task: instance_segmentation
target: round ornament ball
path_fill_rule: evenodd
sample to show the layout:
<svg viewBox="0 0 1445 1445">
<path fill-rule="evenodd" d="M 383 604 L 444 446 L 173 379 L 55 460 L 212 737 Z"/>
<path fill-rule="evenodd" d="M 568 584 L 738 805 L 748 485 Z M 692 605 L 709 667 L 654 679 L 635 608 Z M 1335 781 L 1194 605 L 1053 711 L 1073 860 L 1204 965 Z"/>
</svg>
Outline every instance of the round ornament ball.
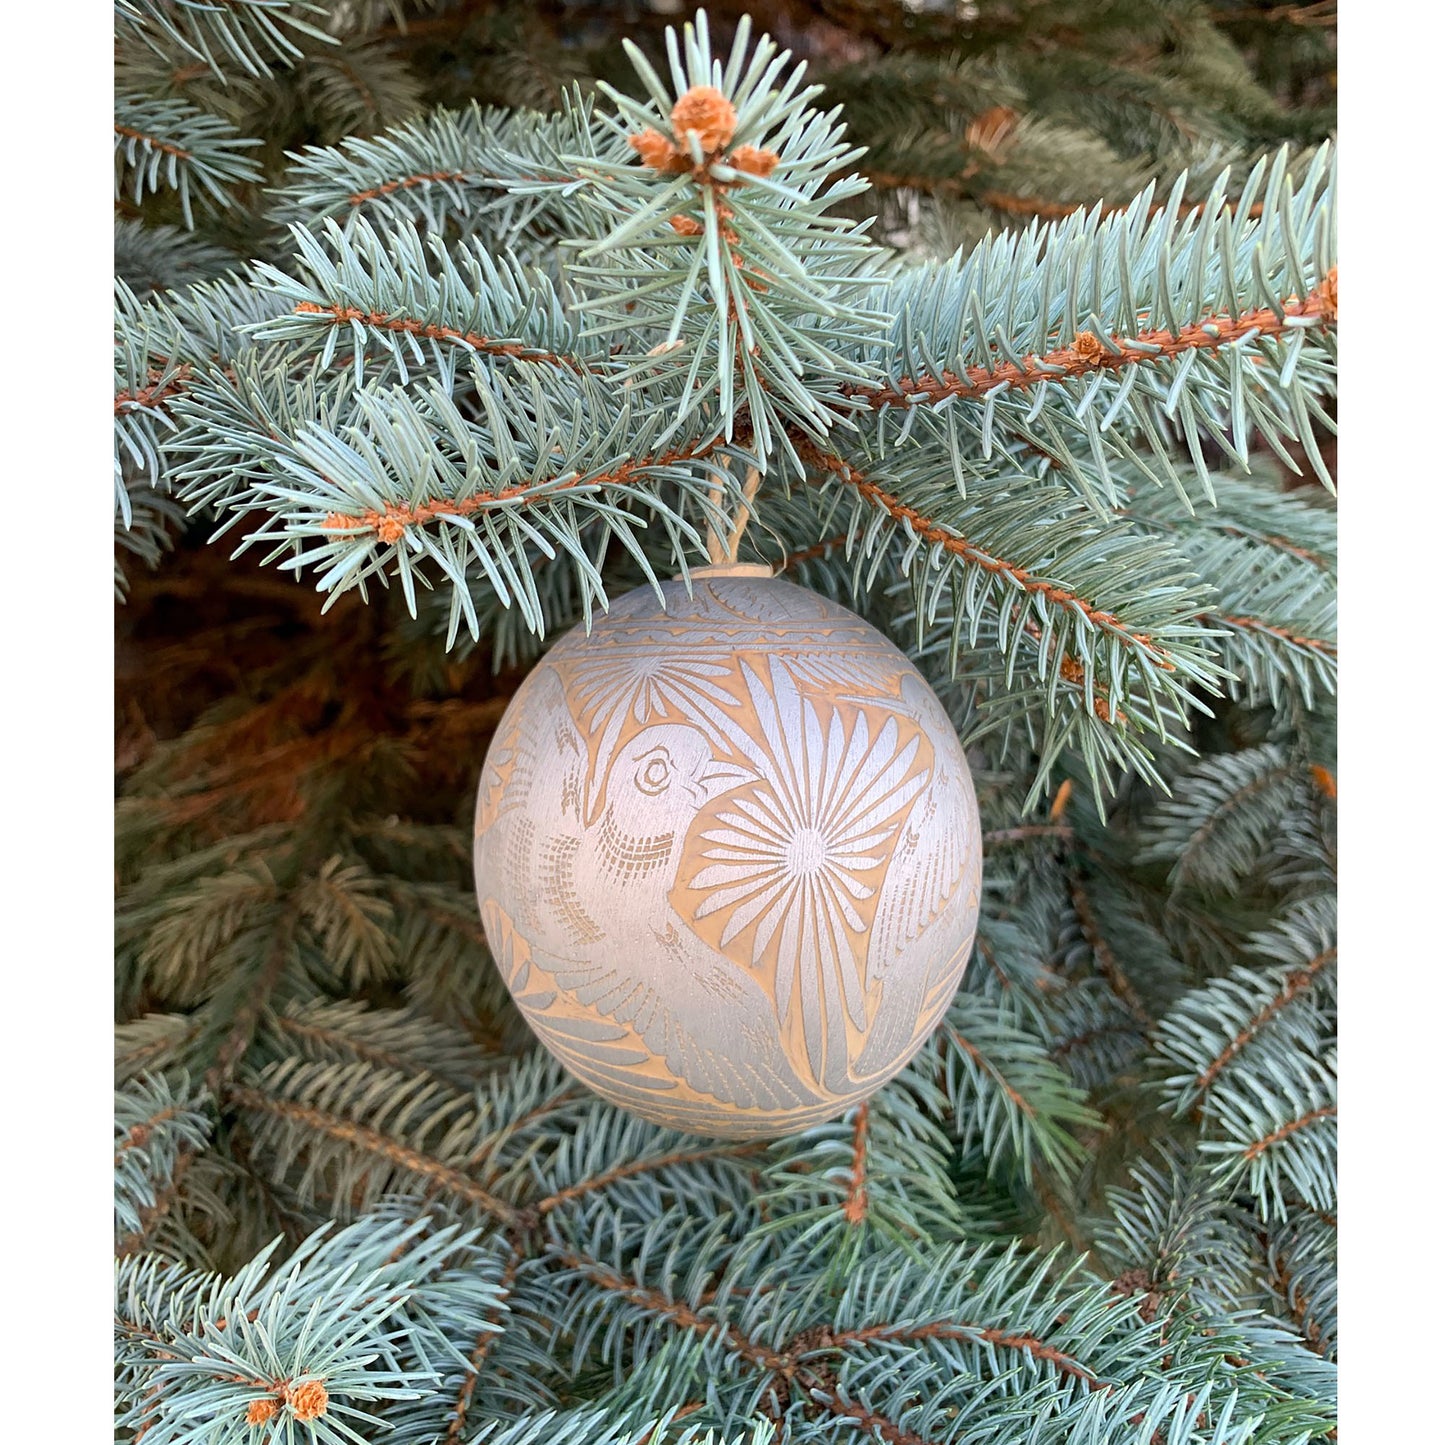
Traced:
<svg viewBox="0 0 1445 1445">
<path fill-rule="evenodd" d="M 952 723 L 920 673 L 881 633 L 850 612 L 759 567 L 736 565 L 695 571 L 690 594 L 682 581 L 634 590 L 554 645 L 511 700 L 484 762 L 476 812 L 475 875 L 485 933 L 508 988 L 541 1042 L 577 1077 L 616 1105 L 659 1124 L 729 1139 L 780 1136 L 836 1116 L 893 1077 L 919 1049 L 954 995 L 972 947 L 978 912 L 982 844 L 972 780 Z"/>
</svg>

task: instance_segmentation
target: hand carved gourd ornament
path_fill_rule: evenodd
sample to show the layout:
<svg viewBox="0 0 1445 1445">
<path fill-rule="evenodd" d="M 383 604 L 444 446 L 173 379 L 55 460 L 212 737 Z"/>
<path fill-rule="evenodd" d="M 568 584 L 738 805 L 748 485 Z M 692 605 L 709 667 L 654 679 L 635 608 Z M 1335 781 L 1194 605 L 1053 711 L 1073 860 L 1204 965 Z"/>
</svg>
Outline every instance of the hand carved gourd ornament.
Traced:
<svg viewBox="0 0 1445 1445">
<path fill-rule="evenodd" d="M 968 768 L 952 724 L 920 673 L 884 636 L 849 611 L 753 566 L 733 565 L 695 571 L 691 597 L 682 581 L 664 584 L 665 611 L 649 586 L 618 599 L 588 634 L 578 626 L 547 653 L 509 704 L 484 763 L 476 811 L 475 874 L 485 933 L 507 985 L 538 1038 L 570 1071 L 611 1102 L 657 1123 L 717 1138 L 781 1136 L 836 1116 L 896 1074 L 921 1046 L 952 998 L 970 953 L 977 920 L 981 851 L 977 806 Z"/>
</svg>

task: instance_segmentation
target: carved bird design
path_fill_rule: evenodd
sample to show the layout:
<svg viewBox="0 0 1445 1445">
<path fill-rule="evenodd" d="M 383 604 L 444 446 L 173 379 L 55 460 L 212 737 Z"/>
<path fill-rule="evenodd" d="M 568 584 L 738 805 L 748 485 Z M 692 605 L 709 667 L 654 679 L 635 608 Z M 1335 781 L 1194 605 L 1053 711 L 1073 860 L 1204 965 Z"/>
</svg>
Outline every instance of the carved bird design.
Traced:
<svg viewBox="0 0 1445 1445">
<path fill-rule="evenodd" d="M 586 741 L 572 720 L 561 683 L 546 669 L 534 684 L 545 689 L 543 706 L 527 710 L 556 720 L 552 731 L 534 735 L 521 728 L 505 738 L 499 765 L 508 775 L 492 806 L 477 842 L 477 876 L 490 891 L 516 901 L 516 922 L 535 962 L 578 1001 L 619 1024 L 628 1024 L 689 1086 L 737 1106 L 779 1110 L 818 1102 L 818 1095 L 798 1078 L 782 1049 L 773 1003 L 748 973 L 694 933 L 667 901 L 691 820 L 707 802 L 753 776 L 747 770 L 715 756 L 704 732 L 683 722 L 663 722 L 642 728 L 593 773 L 595 796 L 583 797 L 589 765 Z"/>
</svg>

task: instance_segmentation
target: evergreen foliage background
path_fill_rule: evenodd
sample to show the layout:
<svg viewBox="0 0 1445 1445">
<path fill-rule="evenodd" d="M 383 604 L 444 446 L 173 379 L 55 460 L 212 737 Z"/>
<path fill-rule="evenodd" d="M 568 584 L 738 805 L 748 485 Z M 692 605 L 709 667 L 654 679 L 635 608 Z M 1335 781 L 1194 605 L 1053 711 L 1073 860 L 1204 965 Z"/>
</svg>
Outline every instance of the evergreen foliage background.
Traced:
<svg viewBox="0 0 1445 1445">
<path fill-rule="evenodd" d="M 1334 672 L 1332 6 L 1154 0 L 749 5 L 756 26 L 808 61 L 806 104 L 782 67 L 757 94 L 755 144 L 781 155 L 775 179 L 673 184 L 627 144 L 675 100 L 663 30 L 688 18 L 661 4 L 120 0 L 116 6 L 117 1071 L 115 1164 L 117 1439 L 163 1442 L 743 1440 L 1296 1442 L 1333 1436 L 1335 1208 Z M 591 1097 L 534 1048 L 486 954 L 470 880 L 470 807 L 490 731 L 545 640 L 636 583 L 702 563 L 710 529 L 726 534 L 750 467 L 763 473 L 742 551 L 850 604 L 898 639 L 934 683 L 968 743 L 985 826 L 985 903 L 976 955 L 944 1025 L 901 1078 L 838 1121 L 774 1145 L 724 1146 L 637 1123 Z M 726 65 L 744 6 L 709 8 L 713 53 Z M 666 91 L 653 95 L 619 42 L 630 35 Z"/>
</svg>

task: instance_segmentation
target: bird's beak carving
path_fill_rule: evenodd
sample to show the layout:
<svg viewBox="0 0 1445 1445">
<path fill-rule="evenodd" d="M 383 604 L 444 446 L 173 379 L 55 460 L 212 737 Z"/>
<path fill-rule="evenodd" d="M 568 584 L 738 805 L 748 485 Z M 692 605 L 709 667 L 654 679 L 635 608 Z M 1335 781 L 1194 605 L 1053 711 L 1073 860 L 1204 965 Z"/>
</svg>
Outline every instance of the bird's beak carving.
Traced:
<svg viewBox="0 0 1445 1445">
<path fill-rule="evenodd" d="M 751 769 L 712 758 L 705 758 L 693 772 L 687 783 L 689 790 L 701 805 L 729 790 L 754 779 L 758 775 Z"/>
</svg>

